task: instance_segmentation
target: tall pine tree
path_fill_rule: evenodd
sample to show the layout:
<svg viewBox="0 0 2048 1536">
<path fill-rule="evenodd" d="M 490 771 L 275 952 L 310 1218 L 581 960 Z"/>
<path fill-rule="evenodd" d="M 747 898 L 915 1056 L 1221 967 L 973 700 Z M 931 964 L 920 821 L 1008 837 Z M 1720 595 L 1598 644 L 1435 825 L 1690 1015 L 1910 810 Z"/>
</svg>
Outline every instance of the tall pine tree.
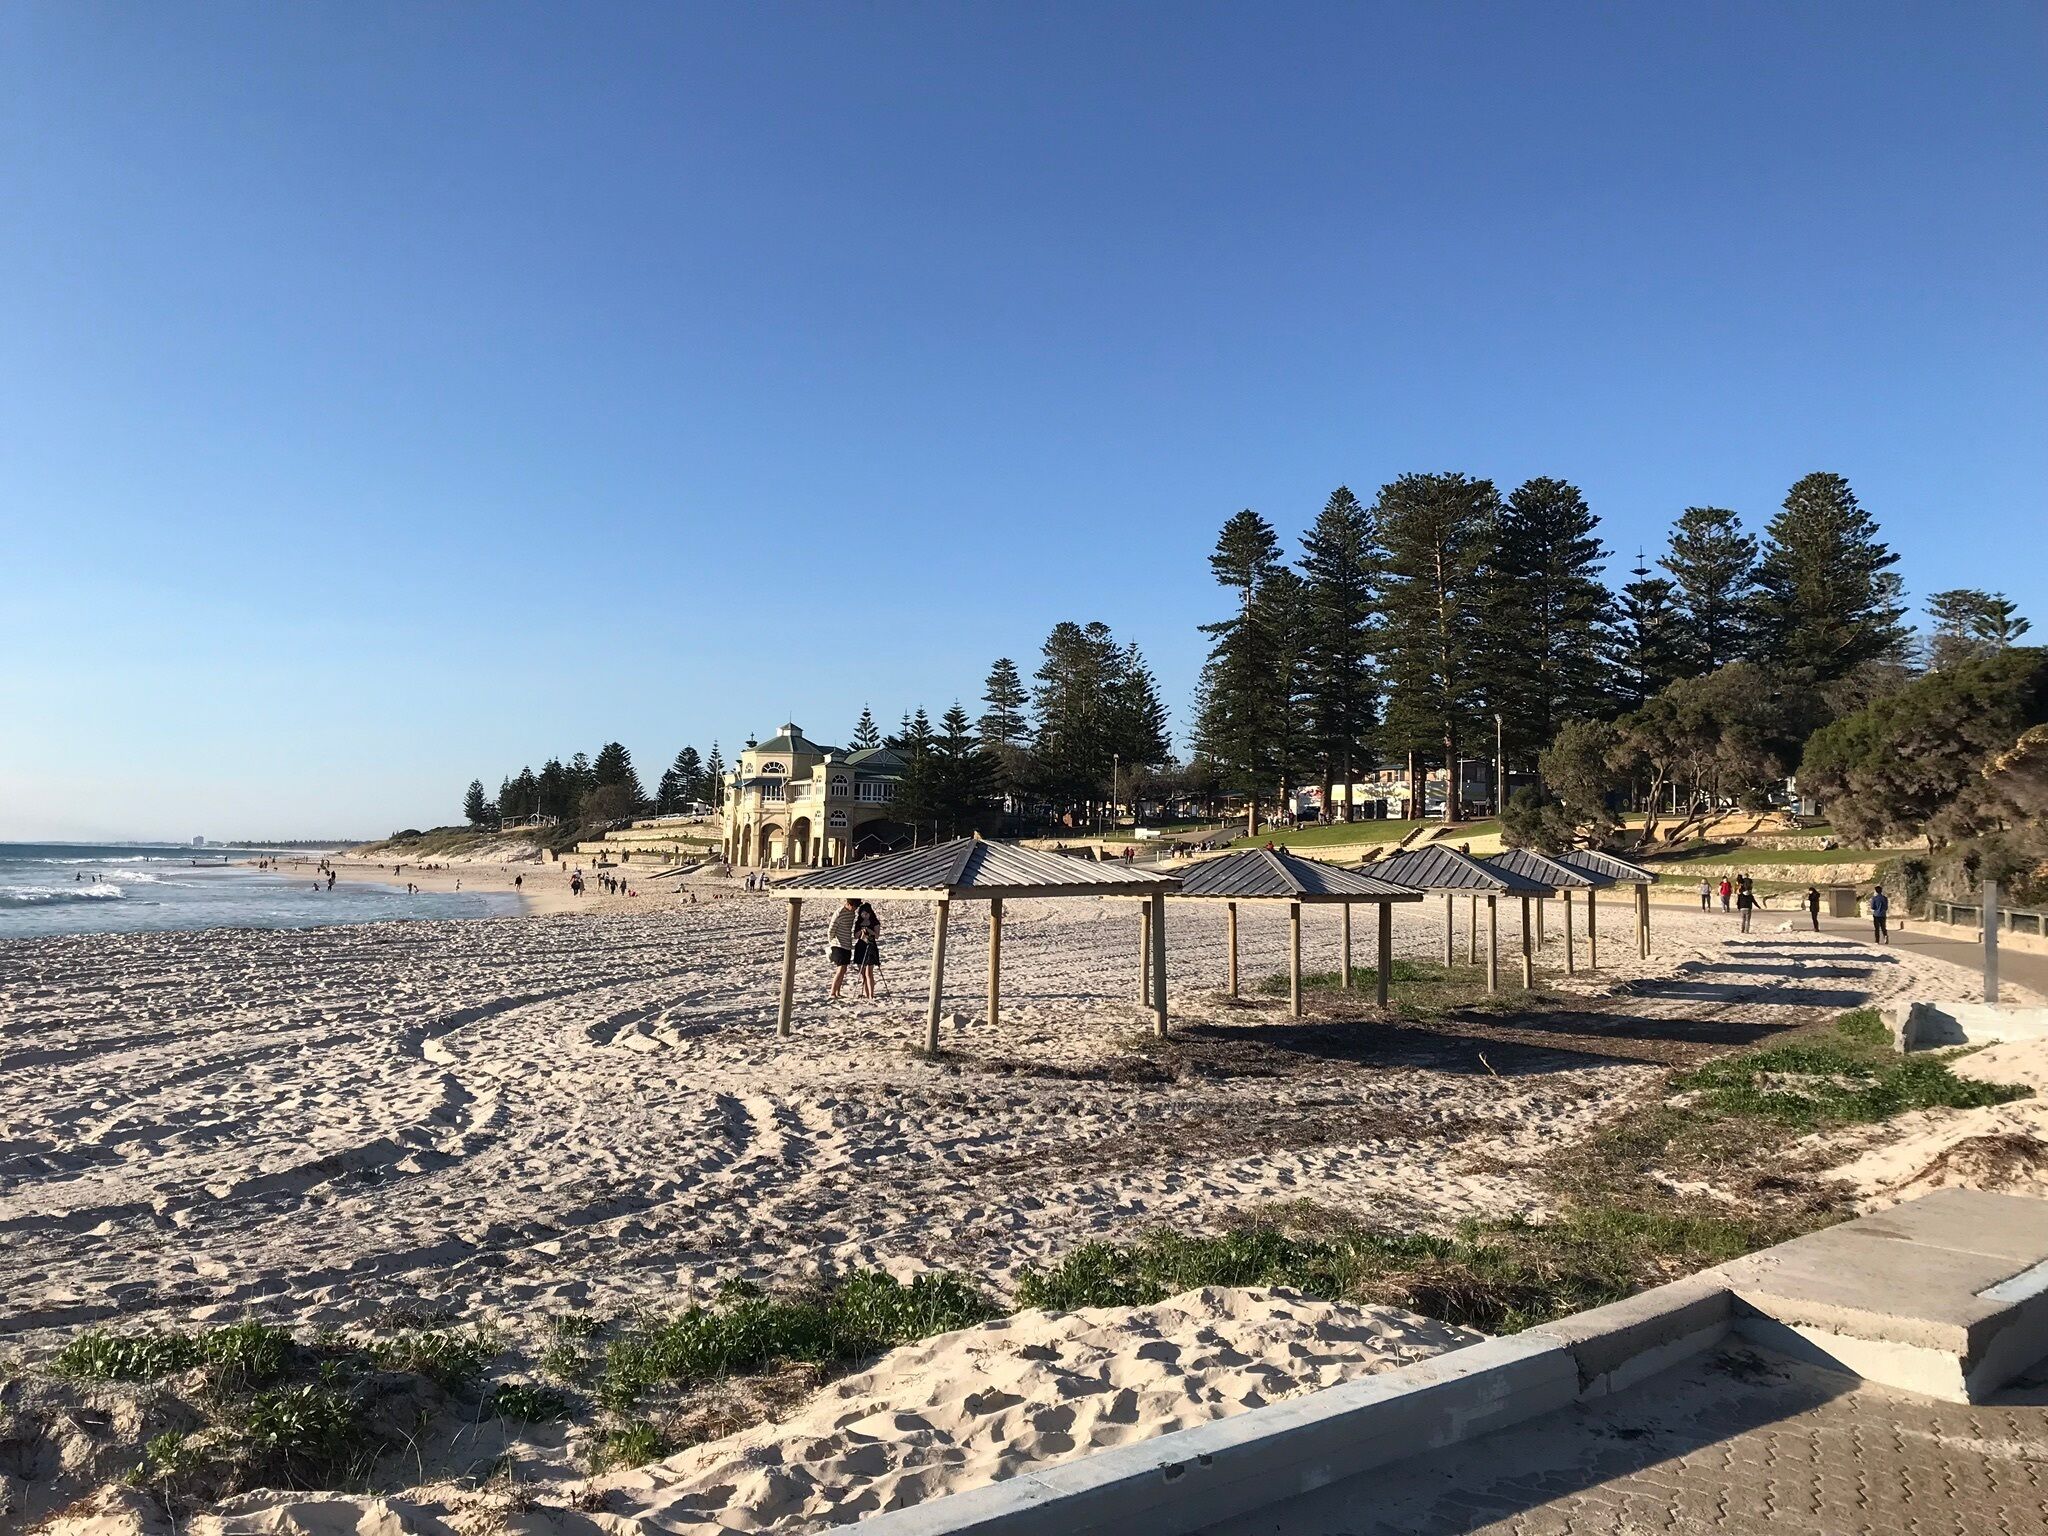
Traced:
<svg viewBox="0 0 2048 1536">
<path fill-rule="evenodd" d="M 882 737 L 868 705 L 864 704 L 853 734 L 851 746 L 853 750 L 868 750 L 882 745 Z"/>
<path fill-rule="evenodd" d="M 1502 740 L 1511 761 L 1532 762 L 1566 720 L 1599 716 L 1607 707 L 1606 649 L 1611 600 L 1599 569 L 1607 554 L 1597 536 L 1597 523 L 1578 488 L 1560 480 L 1536 477 L 1512 492 L 1499 516 L 1494 550 L 1489 565 L 1485 655 L 1487 700 L 1502 719 Z"/>
<path fill-rule="evenodd" d="M 1679 614 L 1686 675 L 1700 675 L 1752 654 L 1758 554 L 1757 541 L 1743 531 L 1737 514 L 1724 508 L 1692 507 L 1684 510 L 1672 529 L 1669 551 L 1660 563 L 1672 577 Z"/>
<path fill-rule="evenodd" d="M 1613 706 L 1622 712 L 1636 709 L 1684 673 L 1686 649 L 1676 605 L 1674 582 L 1654 575 L 1640 557 L 1630 574 L 1634 579 L 1622 588 L 1611 631 L 1609 658 Z"/>
<path fill-rule="evenodd" d="M 1227 785 L 1247 795 L 1248 830 L 1256 831 L 1263 791 L 1285 775 L 1295 680 L 1287 673 L 1292 637 L 1282 633 L 1286 597 L 1277 589 L 1283 570 L 1278 537 L 1267 521 L 1248 508 L 1226 521 L 1210 559 L 1212 571 L 1237 602 L 1233 616 L 1201 627 L 1212 645 L 1202 677 L 1194 734 L 1196 750 L 1216 765 Z"/>
<path fill-rule="evenodd" d="M 1490 569 L 1501 503 L 1493 482 L 1453 473 L 1405 475 L 1381 488 L 1376 513 L 1385 562 L 1383 669 L 1387 692 L 1385 736 L 1393 748 L 1411 753 L 1411 763 L 1430 748 L 1440 751 L 1447 770 L 1446 819 L 1461 820 L 1458 745 L 1474 723 L 1482 695 Z M 1411 770 L 1411 814 L 1421 815 L 1425 805 L 1421 774 Z"/>
<path fill-rule="evenodd" d="M 1373 659 L 1375 606 L 1379 559 L 1371 513 L 1342 485 L 1332 494 L 1304 539 L 1299 568 L 1303 582 L 1302 687 L 1310 749 L 1320 776 L 1325 817 L 1333 815 L 1333 780 L 1341 776 L 1345 821 L 1354 819 L 1351 789 L 1358 769 L 1370 763 L 1372 735 L 1377 724 L 1378 681 Z"/>
<path fill-rule="evenodd" d="M 1946 670 L 1966 661 L 1992 656 L 2011 648 L 2031 627 L 2028 620 L 2018 615 L 2016 604 L 2001 594 L 1975 589 L 1952 589 L 1932 594 L 1927 601 L 1927 611 L 1933 626 L 1929 644 L 1929 663 L 1935 670 Z"/>
<path fill-rule="evenodd" d="M 1844 677 L 1862 665 L 1896 653 L 1905 639 L 1896 578 L 1888 574 L 1898 557 L 1879 539 L 1876 521 L 1861 508 L 1846 479 L 1832 473 L 1814 473 L 1795 483 L 1769 527 L 1757 574 L 1758 633 L 1769 657 L 1803 679 L 1823 684 Z"/>
<path fill-rule="evenodd" d="M 984 684 L 984 710 L 978 723 L 981 740 L 987 746 L 1013 746 L 1023 740 L 1027 726 L 1025 711 L 1029 696 L 1014 661 L 1004 656 L 993 663 Z"/>
</svg>

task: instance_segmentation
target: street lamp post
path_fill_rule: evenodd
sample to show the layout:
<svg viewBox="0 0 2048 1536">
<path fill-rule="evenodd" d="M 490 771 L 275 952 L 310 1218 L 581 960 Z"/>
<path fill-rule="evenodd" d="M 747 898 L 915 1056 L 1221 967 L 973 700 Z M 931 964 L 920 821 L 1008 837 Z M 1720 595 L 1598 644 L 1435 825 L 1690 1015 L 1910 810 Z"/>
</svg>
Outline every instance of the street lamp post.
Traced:
<svg viewBox="0 0 2048 1536">
<path fill-rule="evenodd" d="M 1496 753 L 1495 812 L 1496 816 L 1503 815 L 1505 810 L 1506 790 L 1503 743 L 1504 737 L 1503 716 L 1497 712 L 1494 717 L 1496 726 Z"/>
</svg>

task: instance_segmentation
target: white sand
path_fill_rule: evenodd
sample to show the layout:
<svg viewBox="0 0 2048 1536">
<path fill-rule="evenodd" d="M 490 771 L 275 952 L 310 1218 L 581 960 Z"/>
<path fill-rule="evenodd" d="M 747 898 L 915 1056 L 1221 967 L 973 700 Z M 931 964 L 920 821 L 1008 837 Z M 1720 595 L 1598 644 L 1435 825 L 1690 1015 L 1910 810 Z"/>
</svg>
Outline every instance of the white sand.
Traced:
<svg viewBox="0 0 2048 1536">
<path fill-rule="evenodd" d="M 293 931 L 142 934 L 21 941 L 0 950 L 0 1339 L 33 1360 L 82 1325 L 273 1317 L 301 1326 L 387 1327 L 410 1318 L 494 1322 L 520 1344 L 560 1310 L 672 1309 L 732 1278 L 777 1282 L 854 1265 L 957 1268 L 1000 1290 L 1018 1265 L 1164 1224 L 1211 1229 L 1235 1211 L 1304 1196 L 1395 1225 L 1538 1211 L 1534 1186 L 1516 1173 L 1618 1112 L 1685 1047 L 1746 1044 L 1877 995 L 1957 995 L 1952 968 L 1826 936 L 1734 935 L 1729 919 L 1658 910 L 1656 958 L 1626 957 L 1628 915 L 1616 901 L 1604 915 L 1603 973 L 1581 989 L 1635 981 L 1607 1010 L 1503 1039 L 1369 1022 L 1303 1036 L 1274 1001 L 1234 1010 L 1206 989 L 1220 982 L 1222 913 L 1185 902 L 1169 908 L 1175 1017 L 1250 1025 L 1190 1049 L 1172 1077 L 1144 1056 L 1133 908 L 1094 900 L 1011 904 L 1006 927 L 1006 1014 L 1000 1031 L 982 1022 L 979 922 L 955 923 L 946 1062 L 916 1059 L 929 908 L 886 906 L 889 996 L 873 1004 L 823 1005 L 822 912 L 809 924 L 795 1039 L 772 1032 L 783 902 L 737 897 L 687 908 Z M 1247 980 L 1277 971 L 1284 955 L 1284 913 L 1253 908 L 1243 924 Z M 1441 902 L 1400 911 L 1399 952 L 1440 955 Z M 1336 914 L 1310 913 L 1306 947 L 1311 968 L 1335 968 Z M 851 1450 L 902 1490 L 936 1486 L 931 1469 Z M 948 1427 L 962 1464 L 993 1476 L 992 1452 L 966 1420 Z"/>
</svg>

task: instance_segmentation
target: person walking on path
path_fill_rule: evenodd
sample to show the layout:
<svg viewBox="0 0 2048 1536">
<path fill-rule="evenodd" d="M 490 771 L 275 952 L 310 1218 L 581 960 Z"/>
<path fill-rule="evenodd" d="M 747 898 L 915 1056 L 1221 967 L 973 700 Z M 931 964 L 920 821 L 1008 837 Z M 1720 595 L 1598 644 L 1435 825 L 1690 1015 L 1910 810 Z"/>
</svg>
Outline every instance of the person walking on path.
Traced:
<svg viewBox="0 0 2048 1536">
<path fill-rule="evenodd" d="M 1889 899 L 1882 885 L 1878 885 L 1869 900 L 1869 909 L 1873 924 L 1875 942 L 1888 945 L 1888 923 Z"/>
<path fill-rule="evenodd" d="M 1718 889 L 1722 909 L 1725 913 L 1730 909 L 1733 887 L 1729 879 L 1725 875 L 1720 881 Z"/>
<path fill-rule="evenodd" d="M 839 1001 L 848 969 L 853 961 L 853 949 L 858 903 L 854 897 L 848 896 L 833 916 L 828 929 L 829 961 L 835 969 L 829 995 L 831 1000 Z"/>
<path fill-rule="evenodd" d="M 1710 911 L 1712 904 L 1713 888 L 1710 882 L 1704 877 L 1699 882 L 1698 891 L 1702 911 Z"/>
<path fill-rule="evenodd" d="M 1820 911 L 1822 899 L 1817 886 L 1810 885 L 1805 895 L 1805 904 L 1809 913 L 1812 931 L 1818 932 Z"/>
<path fill-rule="evenodd" d="M 1740 930 L 1745 933 L 1750 932 L 1753 913 L 1756 903 L 1756 899 L 1751 889 L 1745 887 L 1738 892 L 1735 899 L 1740 915 Z"/>
</svg>

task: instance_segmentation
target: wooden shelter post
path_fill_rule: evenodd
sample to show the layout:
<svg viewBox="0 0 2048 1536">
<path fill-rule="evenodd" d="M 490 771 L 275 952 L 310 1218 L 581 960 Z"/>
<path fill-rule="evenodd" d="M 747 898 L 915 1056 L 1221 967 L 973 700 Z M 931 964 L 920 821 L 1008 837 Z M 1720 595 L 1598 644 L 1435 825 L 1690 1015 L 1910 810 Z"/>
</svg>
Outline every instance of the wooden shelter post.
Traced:
<svg viewBox="0 0 2048 1536">
<path fill-rule="evenodd" d="M 1349 901 L 1341 902 L 1341 986 L 1348 991 L 1352 986 L 1352 906 Z"/>
<path fill-rule="evenodd" d="M 1382 900 L 1377 905 L 1376 1003 L 1382 1008 L 1388 1007 L 1390 977 L 1392 966 L 1392 903 Z"/>
<path fill-rule="evenodd" d="M 1589 970 L 1598 970 L 1597 888 L 1589 888 L 1587 892 L 1587 931 L 1589 950 Z"/>
<path fill-rule="evenodd" d="M 1166 967 L 1167 946 L 1166 937 L 1165 897 L 1163 891 L 1155 891 L 1146 901 L 1152 914 L 1149 927 L 1151 941 L 1150 972 L 1151 994 L 1155 1017 L 1155 1032 L 1160 1039 L 1167 1038 L 1168 1026 Z"/>
<path fill-rule="evenodd" d="M 1535 943 L 1539 951 L 1545 942 L 1545 920 L 1547 905 L 1547 898 L 1537 897 L 1535 901 Z"/>
<path fill-rule="evenodd" d="M 791 897 L 788 902 L 777 1028 L 778 1037 L 791 1036 L 796 956 L 802 898 Z"/>
<path fill-rule="evenodd" d="M 1138 998 L 1141 1004 L 1147 1005 L 1151 1003 L 1151 956 L 1153 921 L 1153 915 L 1150 900 L 1140 900 L 1139 905 L 1140 955 Z"/>
<path fill-rule="evenodd" d="M 1637 927 L 1640 957 L 1647 958 L 1651 955 L 1649 886 L 1645 883 L 1640 883 L 1635 886 L 1636 896 Z"/>
<path fill-rule="evenodd" d="M 999 1009 L 1003 906 L 1001 898 L 997 897 L 989 901 L 988 969 L 987 982 L 987 1021 L 992 1028 L 998 1023 Z"/>
<path fill-rule="evenodd" d="M 1486 991 L 1490 994 L 1498 991 L 1498 923 L 1497 896 L 1490 894 L 1486 896 L 1488 937 L 1486 964 Z"/>
<path fill-rule="evenodd" d="M 943 995 L 943 975 L 950 901 L 941 898 L 933 904 L 935 909 L 932 955 L 930 965 L 929 995 L 925 1034 L 925 1050 L 935 1056 L 940 1050 L 939 1026 Z"/>
<path fill-rule="evenodd" d="M 1289 902 L 1290 992 L 1290 1008 L 1293 1017 L 1299 1018 L 1303 1015 L 1301 956 L 1301 932 L 1302 910 L 1300 901 Z"/>
<path fill-rule="evenodd" d="M 1239 997 L 1238 909 L 1236 901 L 1228 901 L 1226 905 L 1227 949 L 1227 977 L 1228 995 L 1234 1000 Z"/>
<path fill-rule="evenodd" d="M 1565 971 L 1568 976 L 1576 973 L 1576 964 L 1574 942 L 1573 903 L 1570 888 L 1561 892 L 1563 904 L 1563 939 Z"/>
<path fill-rule="evenodd" d="M 1454 896 L 1447 892 L 1444 897 L 1445 918 L 1444 939 L 1444 963 L 1447 968 L 1455 964 Z"/>
<path fill-rule="evenodd" d="M 1534 964 L 1532 942 L 1531 909 L 1531 897 L 1523 896 L 1521 900 L 1520 946 L 1522 981 L 1523 990 L 1533 989 L 1534 981 Z M 1536 903 L 1540 911 L 1540 898 Z"/>
<path fill-rule="evenodd" d="M 1469 899 L 1468 927 L 1467 934 L 1467 965 L 1477 964 L 1479 897 L 1475 892 Z"/>
</svg>

